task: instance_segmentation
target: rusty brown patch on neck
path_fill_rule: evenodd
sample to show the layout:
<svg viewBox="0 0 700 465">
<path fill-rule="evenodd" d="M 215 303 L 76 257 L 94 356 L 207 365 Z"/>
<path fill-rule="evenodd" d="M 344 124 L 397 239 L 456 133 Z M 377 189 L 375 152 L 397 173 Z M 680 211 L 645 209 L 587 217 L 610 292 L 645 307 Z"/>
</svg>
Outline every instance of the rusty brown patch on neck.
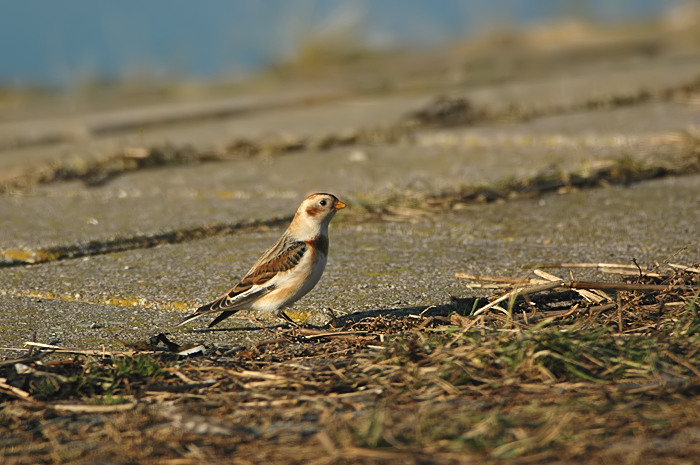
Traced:
<svg viewBox="0 0 700 465">
<path fill-rule="evenodd" d="M 328 254 L 329 245 L 329 241 L 327 237 L 319 235 L 306 242 L 309 246 L 326 255 Z"/>
<path fill-rule="evenodd" d="M 323 209 L 315 205 L 313 205 L 306 208 L 306 214 L 311 217 L 315 217 L 323 213 Z"/>
</svg>

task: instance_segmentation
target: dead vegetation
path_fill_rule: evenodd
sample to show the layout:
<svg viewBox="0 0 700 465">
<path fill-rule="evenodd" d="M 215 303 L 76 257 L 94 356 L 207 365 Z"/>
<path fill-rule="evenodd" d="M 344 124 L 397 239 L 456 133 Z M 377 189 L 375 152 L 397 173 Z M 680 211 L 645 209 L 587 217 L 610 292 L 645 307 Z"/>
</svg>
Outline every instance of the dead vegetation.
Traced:
<svg viewBox="0 0 700 465">
<path fill-rule="evenodd" d="M 518 463 L 564 462 L 571 463 L 689 463 L 700 454 L 700 319 L 698 312 L 699 266 L 672 265 L 648 271 L 629 265 L 591 264 L 553 264 L 568 268 L 589 266 L 623 275 L 624 282 L 582 282 L 538 272 L 538 277 L 526 279 L 460 274 L 473 285 L 504 288 L 492 299 L 454 299 L 452 305 L 425 308 L 400 315 L 383 312 L 338 318 L 336 327 L 313 329 L 300 328 L 269 330 L 269 338 L 251 347 L 180 346 L 162 334 L 126 353 L 32 345 L 25 358 L 0 362 L 0 445 L 4 463 L 197 463 L 236 459 L 237 463 L 468 463 L 510 459 Z"/>
</svg>

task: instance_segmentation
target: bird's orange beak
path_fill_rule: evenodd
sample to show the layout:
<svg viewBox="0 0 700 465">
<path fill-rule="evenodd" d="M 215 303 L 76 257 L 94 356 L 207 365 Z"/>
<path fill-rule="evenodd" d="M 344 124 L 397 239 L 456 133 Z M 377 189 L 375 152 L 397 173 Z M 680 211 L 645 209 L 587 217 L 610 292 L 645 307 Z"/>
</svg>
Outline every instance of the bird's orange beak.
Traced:
<svg viewBox="0 0 700 465">
<path fill-rule="evenodd" d="M 339 200 L 337 200 L 334 206 L 335 210 L 339 210 L 347 207 L 347 205 L 343 202 Z"/>
</svg>

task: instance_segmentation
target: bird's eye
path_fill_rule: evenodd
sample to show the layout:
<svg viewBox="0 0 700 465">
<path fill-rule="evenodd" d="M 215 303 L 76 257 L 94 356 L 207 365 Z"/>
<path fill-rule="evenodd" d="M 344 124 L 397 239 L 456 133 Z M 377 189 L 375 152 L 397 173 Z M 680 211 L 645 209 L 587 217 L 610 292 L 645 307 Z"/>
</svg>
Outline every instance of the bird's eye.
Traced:
<svg viewBox="0 0 700 465">
<path fill-rule="evenodd" d="M 326 206 L 327 202 L 326 200 L 322 200 L 319 202 L 321 206 Z"/>
</svg>

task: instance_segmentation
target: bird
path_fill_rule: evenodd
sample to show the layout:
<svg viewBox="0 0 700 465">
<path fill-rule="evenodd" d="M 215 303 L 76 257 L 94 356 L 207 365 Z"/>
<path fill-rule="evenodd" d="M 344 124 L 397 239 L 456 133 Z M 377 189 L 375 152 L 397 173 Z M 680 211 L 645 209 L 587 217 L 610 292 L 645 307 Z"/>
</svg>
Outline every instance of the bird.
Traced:
<svg viewBox="0 0 700 465">
<path fill-rule="evenodd" d="M 205 315 L 221 313 L 208 325 L 209 329 L 242 309 L 258 311 L 264 313 L 274 313 L 279 317 L 293 324 L 295 323 L 284 313 L 284 309 L 290 306 L 309 292 L 319 281 L 326 265 L 329 245 L 328 226 L 335 213 L 348 206 L 334 195 L 325 193 L 314 193 L 305 198 L 297 210 L 289 226 L 276 243 L 264 252 L 242 279 L 231 289 L 214 300 L 200 307 L 177 325 L 179 327 Z"/>
</svg>

